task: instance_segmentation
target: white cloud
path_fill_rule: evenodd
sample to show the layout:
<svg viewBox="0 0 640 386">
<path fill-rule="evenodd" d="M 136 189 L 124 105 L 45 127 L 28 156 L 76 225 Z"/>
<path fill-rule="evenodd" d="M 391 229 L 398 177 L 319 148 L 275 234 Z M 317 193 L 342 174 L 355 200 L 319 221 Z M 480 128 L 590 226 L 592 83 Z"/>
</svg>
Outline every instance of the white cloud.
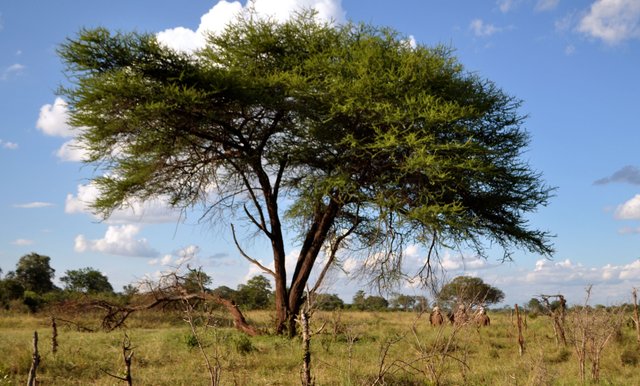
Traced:
<svg viewBox="0 0 640 386">
<path fill-rule="evenodd" d="M 4 142 L 1 138 L 0 140 L 0 147 L 11 150 L 14 150 L 18 148 L 18 144 L 16 143 L 5 141 Z"/>
<path fill-rule="evenodd" d="M 471 29 L 476 36 L 481 37 L 488 37 L 496 33 L 501 31 L 501 28 L 496 27 L 492 24 L 486 24 L 480 19 L 474 19 L 470 24 L 469 28 Z"/>
<path fill-rule="evenodd" d="M 171 209 L 167 201 L 159 198 L 142 202 L 135 200 L 129 203 L 129 207 L 115 210 L 107 220 L 108 224 L 119 224 L 135 222 L 138 223 L 158 223 L 177 222 L 180 218 L 180 214 L 178 210 Z M 71 214 L 80 213 L 89 214 L 98 219 L 100 218 L 94 215 L 90 205 L 96 200 L 99 195 L 99 191 L 96 185 L 91 183 L 84 185 L 78 185 L 76 195 L 68 193 L 65 202 L 65 213 Z"/>
<path fill-rule="evenodd" d="M 606 44 L 616 44 L 628 39 L 640 38 L 640 1 L 636 0 L 596 0 L 591 6 L 590 10 L 586 14 L 580 21 L 576 29 L 585 35 L 603 40 Z"/>
<path fill-rule="evenodd" d="M 446 253 L 441 260 L 442 268 L 448 271 L 455 271 L 476 270 L 491 267 L 487 260 L 478 256 L 473 256 L 469 257 L 456 254 L 455 255 L 448 253 Z"/>
<path fill-rule="evenodd" d="M 296 11 L 306 8 L 313 9 L 318 12 L 318 18 L 325 20 L 334 20 L 341 23 L 345 18 L 345 13 L 342 9 L 340 0 L 256 0 L 250 5 L 243 7 L 239 1 L 230 2 L 222 0 L 201 17 L 199 26 L 195 31 L 182 26 L 166 30 L 158 33 L 157 37 L 159 41 L 167 46 L 179 51 L 192 52 L 204 46 L 207 33 L 220 33 L 231 22 L 248 9 L 249 6 L 253 6 L 258 16 L 271 17 L 279 21 L 283 21 L 287 19 Z"/>
<path fill-rule="evenodd" d="M 38 119 L 36 123 L 36 128 L 40 129 L 45 134 L 51 136 L 69 137 L 73 136 L 72 128 L 68 123 L 68 104 L 61 98 L 59 97 L 55 99 L 54 104 L 46 104 L 41 107 Z"/>
<path fill-rule="evenodd" d="M 623 220 L 640 220 L 640 194 L 637 194 L 631 199 L 627 201 L 623 204 L 617 207 L 615 214 L 615 218 Z"/>
<path fill-rule="evenodd" d="M 294 249 L 287 254 L 285 258 L 285 269 L 289 274 L 287 280 L 288 284 L 291 279 L 291 273 L 294 272 L 300 250 Z M 242 283 L 246 282 L 254 276 L 263 275 L 273 283 L 273 277 L 265 272 L 259 267 L 253 263 L 249 263 L 249 269 L 243 278 Z M 268 263 L 261 259 L 255 259 L 261 264 L 266 267 L 273 271 L 275 270 L 275 265 L 273 259 L 270 259 Z M 311 274 L 315 274 L 319 273 L 314 270 Z M 313 284 L 313 280 L 310 280 L 310 284 Z M 320 264 L 317 265 L 319 268 Z"/>
<path fill-rule="evenodd" d="M 148 242 L 145 238 L 136 239 L 136 235 L 141 231 L 139 226 L 128 224 L 130 225 L 113 226 L 109 226 L 103 238 L 95 240 L 89 240 L 83 235 L 78 235 L 75 239 L 75 244 L 74 248 L 76 252 L 82 252 L 91 251 L 114 255 L 141 257 L 152 257 L 158 255 L 157 251 L 150 247 Z"/>
<path fill-rule="evenodd" d="M 25 66 L 21 64 L 16 63 L 16 64 L 11 65 L 3 70 L 0 74 L 0 80 L 6 80 L 13 76 L 18 75 L 24 71 L 25 67 Z"/>
<path fill-rule="evenodd" d="M 66 142 L 57 150 L 55 154 L 59 158 L 63 161 L 76 162 L 81 162 L 87 159 L 88 153 L 85 149 L 81 147 L 76 139 L 71 140 Z"/>
<path fill-rule="evenodd" d="M 549 11 L 555 9 L 558 5 L 560 0 L 538 0 L 535 7 L 535 10 L 540 12 L 545 11 Z"/>
<path fill-rule="evenodd" d="M 525 281 L 533 287 L 545 284 L 579 285 L 596 284 L 614 276 L 605 270 L 592 267 L 587 267 L 579 263 L 574 263 L 568 259 L 556 262 L 544 259 L 536 261 L 535 269 L 525 276 Z"/>
<path fill-rule="evenodd" d="M 34 244 L 34 242 L 33 240 L 25 239 L 17 239 L 13 241 L 12 244 L 18 246 L 25 246 Z"/>
<path fill-rule="evenodd" d="M 199 256 L 200 248 L 196 245 L 190 245 L 171 254 L 166 254 L 160 258 L 155 258 L 148 261 L 148 265 L 159 265 L 174 268 L 189 265 L 193 267 L 201 267 L 207 265 Z"/>
<path fill-rule="evenodd" d="M 579 263 L 575 264 L 568 259 L 558 262 L 554 262 L 547 260 L 537 260 L 535 270 L 526 275 L 526 282 L 535 285 L 547 284 L 562 285 L 576 285 L 585 286 L 589 284 L 596 284 L 601 285 L 622 283 L 628 280 L 636 280 L 640 275 L 640 260 L 636 260 L 628 264 L 622 265 L 617 265 L 607 264 L 601 267 L 587 267 Z"/>
<path fill-rule="evenodd" d="M 22 204 L 18 204 L 14 205 L 14 207 L 19 208 L 27 208 L 25 209 L 38 208 L 49 207 L 53 206 L 53 204 L 48 202 L 39 202 L 35 201 L 37 202 L 33 202 Z"/>
</svg>

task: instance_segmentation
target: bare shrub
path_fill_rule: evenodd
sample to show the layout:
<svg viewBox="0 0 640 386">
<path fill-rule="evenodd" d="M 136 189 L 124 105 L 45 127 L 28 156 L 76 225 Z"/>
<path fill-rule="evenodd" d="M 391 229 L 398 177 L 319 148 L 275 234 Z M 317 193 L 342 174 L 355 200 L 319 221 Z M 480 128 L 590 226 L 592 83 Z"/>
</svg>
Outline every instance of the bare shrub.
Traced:
<svg viewBox="0 0 640 386">
<path fill-rule="evenodd" d="M 567 329 L 569 340 L 574 349 L 578 361 L 581 380 L 584 382 L 586 375 L 586 363 L 588 359 L 591 364 L 591 368 L 590 375 L 594 382 L 599 382 L 600 378 L 600 362 L 603 351 L 620 329 L 624 321 L 625 308 L 621 307 L 616 310 L 608 310 L 604 307 L 598 308 L 594 308 L 588 305 L 592 287 L 590 285 L 586 290 L 586 298 L 583 306 L 575 307 L 569 314 Z"/>
</svg>

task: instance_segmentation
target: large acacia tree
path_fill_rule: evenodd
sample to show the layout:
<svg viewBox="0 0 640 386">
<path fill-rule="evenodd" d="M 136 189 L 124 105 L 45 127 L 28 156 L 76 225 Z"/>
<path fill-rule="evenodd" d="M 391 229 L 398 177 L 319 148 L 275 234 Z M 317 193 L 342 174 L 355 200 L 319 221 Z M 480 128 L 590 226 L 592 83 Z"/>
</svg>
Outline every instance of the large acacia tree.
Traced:
<svg viewBox="0 0 640 386">
<path fill-rule="evenodd" d="M 275 269 L 260 267 L 274 277 L 277 330 L 293 332 L 309 278 L 323 251 L 328 256 L 318 268 L 320 280 L 337 258 L 338 251 L 350 251 L 365 259 L 364 268 L 386 283 L 402 276 L 402 252 L 408 243 L 424 243 L 429 254 L 422 274 L 431 274 L 432 255 L 441 247 L 467 245 L 483 254 L 485 245 L 501 245 L 507 256 L 514 247 L 544 254 L 553 252 L 546 232 L 529 227 L 525 215 L 548 202 L 549 189 L 520 156 L 529 141 L 519 109 L 520 101 L 504 93 L 490 81 L 468 73 L 446 48 L 413 47 L 394 30 L 361 24 L 330 25 L 319 22 L 310 13 L 303 13 L 282 24 L 251 15 L 239 19 L 220 34 L 209 36 L 207 46 L 192 54 L 177 52 L 161 45 L 152 34 L 114 33 L 101 28 L 83 30 L 60 47 L 72 84 L 61 91 L 69 100 L 72 125 L 80 127 L 79 142 L 89 152 L 88 162 L 98 166 L 95 181 L 101 193 L 93 208 L 105 217 L 131 201 L 165 197 L 175 208 L 188 209 L 203 204 L 208 216 L 246 221 L 270 241 Z M 285 236 L 296 231 L 300 250 L 294 272 L 285 272 Z M 233 235 L 242 254 L 258 265 L 257 257 L 246 254 L 234 231 Z"/>
</svg>

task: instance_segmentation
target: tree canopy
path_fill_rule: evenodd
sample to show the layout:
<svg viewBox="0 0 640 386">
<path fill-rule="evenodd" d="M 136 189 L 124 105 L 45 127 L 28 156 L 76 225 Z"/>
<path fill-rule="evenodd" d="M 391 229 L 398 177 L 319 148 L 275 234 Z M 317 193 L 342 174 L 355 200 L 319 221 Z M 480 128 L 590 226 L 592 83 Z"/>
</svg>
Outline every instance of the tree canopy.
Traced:
<svg viewBox="0 0 640 386">
<path fill-rule="evenodd" d="M 15 273 L 12 277 L 18 281 L 26 291 L 31 291 L 37 294 L 43 294 L 56 289 L 53 280 L 56 271 L 50 265 L 50 257 L 35 253 L 31 253 L 21 257 L 17 263 Z"/>
<path fill-rule="evenodd" d="M 458 276 L 450 282 L 443 286 L 438 294 L 437 299 L 438 303 L 452 310 L 457 305 L 463 305 L 467 308 L 479 305 L 488 305 L 498 303 L 503 300 L 505 295 L 501 290 L 490 285 L 484 282 L 481 278 L 465 276 Z"/>
<path fill-rule="evenodd" d="M 65 275 L 59 279 L 65 285 L 65 289 L 73 292 L 92 293 L 108 292 L 109 293 L 113 292 L 113 287 L 109 282 L 107 277 L 99 271 L 90 267 L 73 270 L 66 270 Z"/>
<path fill-rule="evenodd" d="M 72 125 L 82 128 L 77 140 L 88 153 L 88 162 L 99 166 L 94 180 L 100 193 L 92 208 L 104 217 L 133 201 L 164 197 L 172 206 L 186 210 L 200 204 L 213 219 L 245 220 L 267 239 L 272 247 L 273 269 L 260 265 L 265 273 L 274 276 L 277 329 L 295 331 L 295 319 L 319 254 L 324 250 L 328 257 L 319 268 L 321 280 L 343 250 L 362 258 L 362 267 L 385 285 L 403 277 L 403 251 L 410 242 L 424 244 L 429 252 L 422 276 L 431 274 L 431 258 L 440 247 L 470 246 L 483 255 L 486 245 L 500 245 L 508 257 L 514 246 L 547 255 L 553 251 L 545 231 L 530 228 L 525 215 L 548 202 L 550 190 L 520 156 L 530 139 L 522 126 L 525 117 L 518 112 L 521 103 L 490 82 L 466 71 L 446 47 L 411 46 L 406 38 L 391 29 L 352 23 L 336 26 L 317 21 L 311 13 L 304 12 L 283 23 L 246 14 L 217 35 L 210 35 L 206 47 L 190 55 L 163 47 L 152 34 L 114 33 L 102 28 L 82 30 L 76 38 L 70 38 L 59 50 L 74 84 L 62 90 L 69 102 Z M 293 273 L 285 270 L 285 233 L 297 232 L 300 250 Z M 233 233 L 241 254 L 257 264 L 243 249 Z"/>
<path fill-rule="evenodd" d="M 239 285 L 235 295 L 235 299 L 236 303 L 246 309 L 263 309 L 268 306 L 271 298 L 271 284 L 266 277 L 261 274 L 250 279 L 244 284 Z"/>
</svg>

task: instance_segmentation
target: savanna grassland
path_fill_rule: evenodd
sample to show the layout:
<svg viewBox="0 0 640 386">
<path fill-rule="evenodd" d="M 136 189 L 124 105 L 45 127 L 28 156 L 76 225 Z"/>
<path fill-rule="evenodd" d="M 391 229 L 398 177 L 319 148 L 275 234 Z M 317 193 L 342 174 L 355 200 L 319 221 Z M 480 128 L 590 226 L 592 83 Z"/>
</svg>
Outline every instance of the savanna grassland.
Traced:
<svg viewBox="0 0 640 386">
<path fill-rule="evenodd" d="M 628 324 L 631 313 L 621 314 L 618 310 L 578 309 L 568 311 L 564 322 L 566 345 L 557 341 L 551 317 L 530 315 L 521 322 L 524 351 L 520 356 L 518 341 L 518 328 L 513 312 L 490 312 L 491 326 L 480 328 L 474 325 L 433 327 L 428 323 L 428 315 L 411 312 L 363 312 L 359 311 L 315 312 L 311 318 L 311 372 L 316 385 L 569 385 L 596 384 L 592 377 L 593 364 L 597 362 L 599 385 L 640 385 L 640 352 L 634 327 Z M 134 385 L 211 385 L 209 367 L 221 385 L 300 385 L 303 359 L 302 338 L 289 339 L 271 334 L 272 315 L 265 311 L 248 312 L 248 320 L 261 328 L 264 335 L 249 337 L 233 329 L 221 314 L 208 328 L 196 323 L 193 330 L 178 314 L 155 311 L 130 315 L 126 328 L 107 332 L 80 332 L 76 323 L 85 326 L 98 326 L 97 315 L 75 315 L 72 324 L 61 316 L 57 322 L 57 352 L 53 354 L 51 344 L 52 332 L 50 316 L 46 314 L 0 314 L 0 385 L 25 384 L 32 360 L 33 333 L 38 330 L 40 361 L 37 376 L 39 385 L 109 385 L 126 384 L 111 375 L 124 376 L 123 344 L 126 333 L 133 351 L 131 374 Z M 584 383 L 581 379 L 580 358 L 584 358 Z"/>
</svg>

